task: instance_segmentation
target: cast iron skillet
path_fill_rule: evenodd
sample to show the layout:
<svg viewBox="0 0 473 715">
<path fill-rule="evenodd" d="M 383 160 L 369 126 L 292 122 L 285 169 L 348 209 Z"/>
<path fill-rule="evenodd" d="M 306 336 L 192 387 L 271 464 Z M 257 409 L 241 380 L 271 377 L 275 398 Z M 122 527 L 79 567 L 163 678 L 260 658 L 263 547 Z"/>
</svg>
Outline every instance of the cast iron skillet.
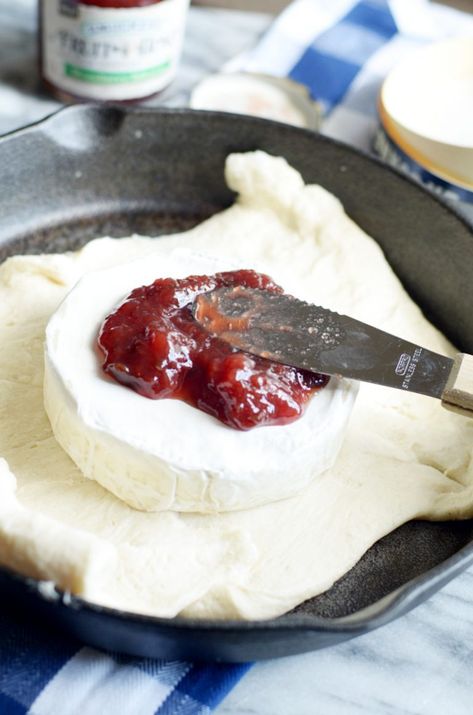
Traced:
<svg viewBox="0 0 473 715">
<path fill-rule="evenodd" d="M 234 198 L 223 181 L 224 159 L 229 152 L 259 149 L 288 158 L 308 182 L 318 182 L 338 196 L 353 219 L 377 240 L 406 287 L 428 316 L 460 349 L 473 353 L 472 286 L 473 244 L 471 229 L 457 214 L 417 185 L 382 164 L 350 148 L 310 132 L 267 121 L 217 113 L 76 106 L 62 111 L 39 123 L 0 140 L 0 260 L 15 253 L 61 251 L 76 248 L 100 234 L 127 235 L 134 231 L 152 235 L 185 229 L 231 203 Z M 145 617 L 94 606 L 58 593 L 54 598 L 35 581 L 1 569 L 0 594 L 2 604 L 75 636 L 91 645 L 142 656 L 237 661 L 276 657 L 328 646 L 378 627 L 413 608 L 473 562 L 473 521 L 440 523 L 410 522 L 382 539 L 369 550 L 358 564 L 326 593 L 312 599 L 281 618 L 260 622 L 199 621 Z"/>
</svg>

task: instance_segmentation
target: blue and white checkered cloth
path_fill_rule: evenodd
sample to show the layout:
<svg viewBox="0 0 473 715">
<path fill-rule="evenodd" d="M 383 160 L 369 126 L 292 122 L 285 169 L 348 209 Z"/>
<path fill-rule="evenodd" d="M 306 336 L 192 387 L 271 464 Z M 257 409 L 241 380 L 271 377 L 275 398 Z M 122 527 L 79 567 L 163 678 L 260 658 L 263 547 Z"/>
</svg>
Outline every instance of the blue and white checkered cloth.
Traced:
<svg viewBox="0 0 473 715">
<path fill-rule="evenodd" d="M 307 85 L 325 108 L 324 133 L 369 150 L 376 127 L 376 99 L 382 80 L 391 67 L 421 42 L 457 34 L 473 33 L 473 17 L 423 0 L 296 0 L 276 20 L 257 47 L 232 61 L 228 69 L 242 69 L 290 77 Z M 106 654 L 52 633 L 45 639 L 44 631 L 34 629 L 0 613 L 0 715 L 197 715 L 210 712 L 250 667 L 245 665 L 217 665 L 159 661 Z"/>
<path fill-rule="evenodd" d="M 373 138 L 377 128 L 377 99 L 382 82 L 392 67 L 423 43 L 458 35 L 470 35 L 473 39 L 473 16 L 426 0 L 295 0 L 275 21 L 257 47 L 229 62 L 224 69 L 231 71 L 243 70 L 291 78 L 307 86 L 324 108 L 323 133 L 367 151 L 371 149 Z"/>
<path fill-rule="evenodd" d="M 213 710 L 248 669 L 248 665 L 202 664 L 156 660 L 103 653 L 82 645 L 76 641 L 18 621 L 12 615 L 0 613 L 0 715 L 203 715 Z"/>
</svg>

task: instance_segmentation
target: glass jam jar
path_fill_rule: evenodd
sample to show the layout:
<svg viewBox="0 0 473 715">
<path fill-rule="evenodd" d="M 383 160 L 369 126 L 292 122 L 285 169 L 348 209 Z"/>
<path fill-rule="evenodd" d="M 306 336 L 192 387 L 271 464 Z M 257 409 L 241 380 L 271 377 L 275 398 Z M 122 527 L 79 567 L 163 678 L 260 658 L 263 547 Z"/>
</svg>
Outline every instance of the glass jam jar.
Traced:
<svg viewBox="0 0 473 715">
<path fill-rule="evenodd" d="M 147 98 L 161 91 L 172 81 L 176 73 L 181 52 L 189 0 L 40 0 L 39 8 L 40 56 L 42 78 L 47 88 L 62 101 L 86 100 L 112 102 L 131 101 Z"/>
</svg>

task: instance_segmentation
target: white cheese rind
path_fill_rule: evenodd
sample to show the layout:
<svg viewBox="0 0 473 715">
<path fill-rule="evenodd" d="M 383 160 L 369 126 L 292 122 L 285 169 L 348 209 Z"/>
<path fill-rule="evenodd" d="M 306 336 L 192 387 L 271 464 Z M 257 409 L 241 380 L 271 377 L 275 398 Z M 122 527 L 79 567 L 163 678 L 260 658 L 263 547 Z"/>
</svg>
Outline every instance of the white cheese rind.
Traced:
<svg viewBox="0 0 473 715">
<path fill-rule="evenodd" d="M 135 288 L 163 277 L 181 278 L 191 275 L 203 275 L 229 269 L 228 261 L 220 261 L 184 250 L 176 250 L 165 256 L 158 255 L 107 270 L 91 272 L 79 281 L 50 320 L 46 332 L 44 392 L 45 405 L 56 439 L 86 476 L 98 482 L 132 507 L 149 511 L 165 510 L 215 512 L 249 508 L 294 495 L 335 462 L 357 391 L 355 383 L 332 378 L 329 385 L 315 394 L 302 417 L 289 425 L 260 427 L 244 432 L 228 427 L 213 417 L 179 400 L 149 400 L 109 378 L 100 370 L 101 358 L 95 346 L 102 320 Z"/>
</svg>

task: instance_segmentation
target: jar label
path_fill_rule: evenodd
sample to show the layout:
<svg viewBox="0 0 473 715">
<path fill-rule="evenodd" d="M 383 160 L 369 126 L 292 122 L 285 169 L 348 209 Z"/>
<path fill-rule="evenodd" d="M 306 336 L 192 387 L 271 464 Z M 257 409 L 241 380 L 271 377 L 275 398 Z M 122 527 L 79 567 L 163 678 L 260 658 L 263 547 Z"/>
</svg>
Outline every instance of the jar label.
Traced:
<svg viewBox="0 0 473 715">
<path fill-rule="evenodd" d="M 43 75 L 46 79 L 60 89 L 77 96 L 98 100 L 119 100 L 134 99 L 151 95 L 166 86 L 175 75 L 181 51 L 187 10 L 189 0 L 163 0 L 152 5 L 125 9 L 97 7 L 83 4 L 77 0 L 42 0 Z"/>
</svg>

